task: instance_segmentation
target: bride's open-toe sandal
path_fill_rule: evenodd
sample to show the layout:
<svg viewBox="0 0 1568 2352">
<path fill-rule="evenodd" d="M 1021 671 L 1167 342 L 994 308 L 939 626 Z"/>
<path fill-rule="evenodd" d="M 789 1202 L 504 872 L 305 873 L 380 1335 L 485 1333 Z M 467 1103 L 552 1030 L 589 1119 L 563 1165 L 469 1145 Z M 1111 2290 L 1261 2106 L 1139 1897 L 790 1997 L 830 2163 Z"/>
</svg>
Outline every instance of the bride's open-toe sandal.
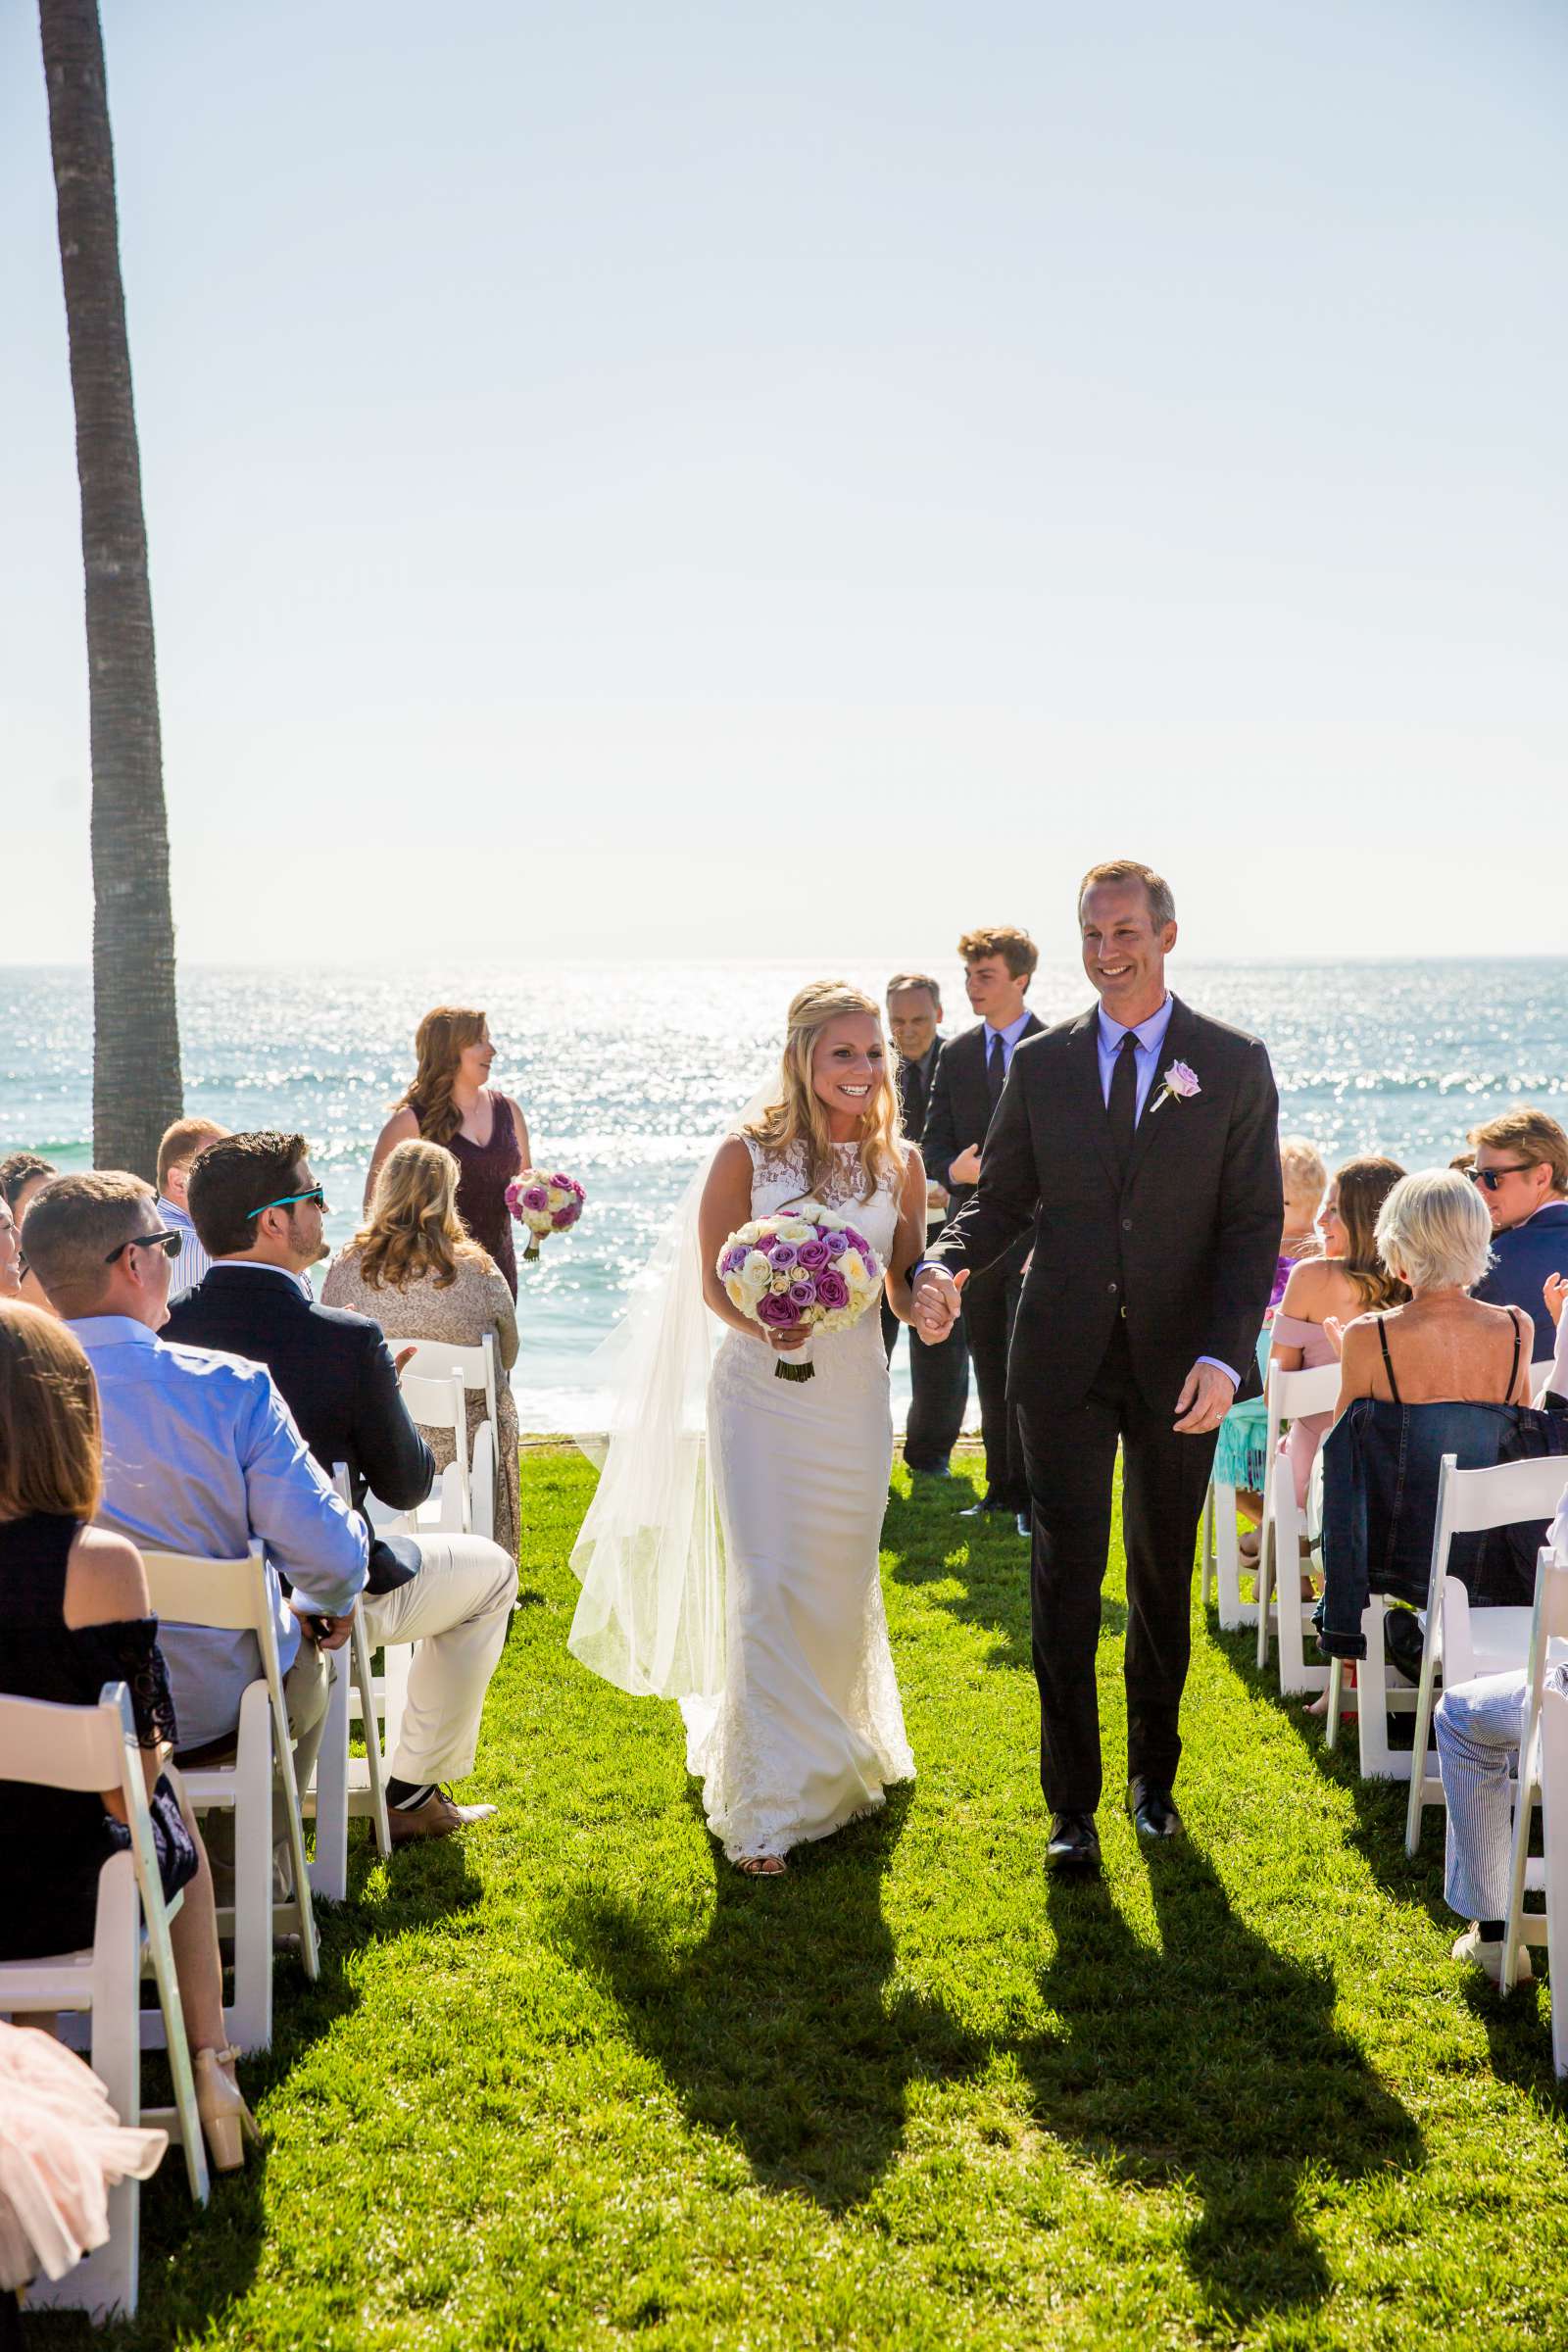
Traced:
<svg viewBox="0 0 1568 2352">
<path fill-rule="evenodd" d="M 769 1878 L 787 1874 L 788 1862 L 783 1856 L 760 1855 L 740 1857 L 733 1866 L 744 1876 Z"/>
</svg>

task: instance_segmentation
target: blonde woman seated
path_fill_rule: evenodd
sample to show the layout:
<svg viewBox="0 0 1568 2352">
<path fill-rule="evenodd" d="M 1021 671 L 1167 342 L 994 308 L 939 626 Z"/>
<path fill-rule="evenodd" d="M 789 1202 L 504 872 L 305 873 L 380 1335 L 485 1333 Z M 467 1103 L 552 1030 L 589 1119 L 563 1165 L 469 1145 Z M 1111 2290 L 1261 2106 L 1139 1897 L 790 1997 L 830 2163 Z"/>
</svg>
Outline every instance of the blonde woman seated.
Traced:
<svg viewBox="0 0 1568 2352">
<path fill-rule="evenodd" d="M 1357 1396 L 1370 1396 L 1399 1403 L 1465 1402 L 1530 1405 L 1532 1324 L 1523 1308 L 1486 1304 L 1468 1296 L 1491 1262 L 1492 1227 L 1486 1208 L 1463 1175 L 1446 1169 L 1405 1177 L 1390 1193 L 1377 1216 L 1376 1241 L 1385 1267 L 1410 1292 L 1407 1302 L 1380 1313 L 1365 1313 L 1343 1327 L 1331 1316 L 1324 1326 L 1342 1345 L 1342 1383 L 1336 1420 Z"/>
<path fill-rule="evenodd" d="M 459 1163 L 446 1148 L 420 1139 L 398 1142 L 380 1167 L 368 1218 L 329 1269 L 322 1287 L 323 1304 L 366 1314 L 378 1323 L 396 1354 L 399 1341 L 432 1340 L 476 1347 L 493 1335 L 502 1376 L 511 1369 L 519 1350 L 515 1312 L 510 1286 L 490 1255 L 468 1236 L 457 1209 Z M 510 1384 L 501 1376 L 497 1385 L 495 1541 L 515 1560 L 518 1541 L 518 1423 Z M 423 1429 L 439 1468 L 453 1459 L 452 1434 Z M 487 1410 L 483 1391 L 467 1393 L 468 1443 Z"/>
</svg>

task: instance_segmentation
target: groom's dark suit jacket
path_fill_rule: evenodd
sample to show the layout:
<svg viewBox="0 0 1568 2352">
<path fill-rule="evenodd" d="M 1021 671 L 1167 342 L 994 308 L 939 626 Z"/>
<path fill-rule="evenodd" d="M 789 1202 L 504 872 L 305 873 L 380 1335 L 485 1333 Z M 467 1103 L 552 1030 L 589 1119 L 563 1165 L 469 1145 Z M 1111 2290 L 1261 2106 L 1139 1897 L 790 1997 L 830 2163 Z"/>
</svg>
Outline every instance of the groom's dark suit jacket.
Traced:
<svg viewBox="0 0 1568 2352">
<path fill-rule="evenodd" d="M 980 1184 L 926 1254 L 952 1270 L 988 1268 L 1024 1234 L 1033 1233 L 1033 1255 L 1014 1329 L 1008 1374 L 1008 1401 L 1024 1409 L 1062 1412 L 1080 1405 L 1092 1386 L 1124 1309 L 1133 1375 L 1152 1409 L 1170 1411 L 1196 1358 L 1212 1355 L 1241 1374 L 1241 1396 L 1258 1394 L 1255 1346 L 1272 1286 L 1283 1217 L 1275 1083 L 1262 1043 L 1174 1002 L 1168 1031 L 1125 1171 L 1119 1169 L 1101 1085 L 1097 1008 L 1019 1045 L 984 1149 Z M 1200 1082 L 1199 1095 L 1159 1101 L 1163 1071 L 1177 1060 L 1188 1063 Z"/>
</svg>

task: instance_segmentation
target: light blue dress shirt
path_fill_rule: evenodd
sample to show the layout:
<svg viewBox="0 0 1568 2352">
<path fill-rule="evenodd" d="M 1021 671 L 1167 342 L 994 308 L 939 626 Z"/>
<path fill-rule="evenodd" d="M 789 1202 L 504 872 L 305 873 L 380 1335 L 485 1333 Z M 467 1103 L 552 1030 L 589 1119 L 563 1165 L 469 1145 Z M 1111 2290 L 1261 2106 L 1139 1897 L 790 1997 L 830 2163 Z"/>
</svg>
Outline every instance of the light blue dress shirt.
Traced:
<svg viewBox="0 0 1568 2352">
<path fill-rule="evenodd" d="M 1013 1053 L 1021 1039 L 1030 1017 L 1030 1009 L 1026 1006 L 1017 1018 L 1000 1031 L 994 1030 L 988 1023 L 986 1029 L 986 1045 L 987 1072 L 989 1073 L 993 1038 L 1000 1035 L 1003 1041 L 1004 1078 L 1010 1070 Z"/>
<path fill-rule="evenodd" d="M 1135 1124 L 1143 1115 L 1159 1064 L 1159 1057 L 1172 1017 L 1173 1001 L 1168 994 L 1160 1007 L 1131 1032 L 1137 1037 L 1136 1065 L 1137 1087 Z M 1129 1033 L 1127 1028 L 1111 1019 L 1102 1006 L 1098 1013 L 1098 1056 L 1102 1098 L 1108 1109 L 1112 1078 L 1122 1039 Z"/>
<path fill-rule="evenodd" d="M 217 1558 L 238 1558 L 258 1537 L 267 1548 L 280 1663 L 285 1673 L 297 1654 L 302 1630 L 276 1580 L 279 1569 L 293 1583 L 295 1603 L 306 1612 L 334 1616 L 348 1611 L 367 1581 L 368 1540 L 362 1521 L 341 1501 L 310 1453 L 266 1366 L 230 1355 L 165 1342 L 133 1318 L 109 1315 L 79 1319 L 71 1325 L 94 1368 L 102 1410 L 104 1492 L 98 1521 L 149 1547 Z M 263 1670 L 254 1635 L 165 1624 L 160 1629 L 182 1748 L 201 1745 L 233 1733 L 244 1690 Z"/>
</svg>

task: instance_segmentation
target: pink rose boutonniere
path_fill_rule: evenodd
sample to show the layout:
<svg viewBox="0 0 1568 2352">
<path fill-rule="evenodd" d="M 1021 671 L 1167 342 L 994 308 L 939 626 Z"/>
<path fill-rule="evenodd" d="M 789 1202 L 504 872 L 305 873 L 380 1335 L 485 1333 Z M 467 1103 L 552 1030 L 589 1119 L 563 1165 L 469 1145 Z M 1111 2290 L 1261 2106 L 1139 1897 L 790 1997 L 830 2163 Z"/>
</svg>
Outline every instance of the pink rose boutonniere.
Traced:
<svg viewBox="0 0 1568 2352">
<path fill-rule="evenodd" d="M 1169 1099 L 1185 1101 L 1198 1096 L 1201 1090 L 1198 1074 L 1185 1062 L 1178 1060 L 1168 1065 L 1162 1075 L 1161 1089 L 1151 1108 L 1156 1111 Z"/>
</svg>

